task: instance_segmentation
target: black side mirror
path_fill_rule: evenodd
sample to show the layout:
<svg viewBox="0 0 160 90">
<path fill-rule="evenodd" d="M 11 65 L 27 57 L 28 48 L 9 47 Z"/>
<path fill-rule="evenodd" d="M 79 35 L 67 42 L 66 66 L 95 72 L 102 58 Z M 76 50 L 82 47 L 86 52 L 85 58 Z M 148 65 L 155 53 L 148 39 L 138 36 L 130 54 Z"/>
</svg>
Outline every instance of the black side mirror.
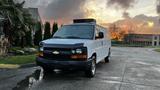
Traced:
<svg viewBox="0 0 160 90">
<path fill-rule="evenodd" d="M 103 32 L 99 32 L 99 36 L 100 40 L 102 38 L 104 38 L 104 33 Z"/>
</svg>

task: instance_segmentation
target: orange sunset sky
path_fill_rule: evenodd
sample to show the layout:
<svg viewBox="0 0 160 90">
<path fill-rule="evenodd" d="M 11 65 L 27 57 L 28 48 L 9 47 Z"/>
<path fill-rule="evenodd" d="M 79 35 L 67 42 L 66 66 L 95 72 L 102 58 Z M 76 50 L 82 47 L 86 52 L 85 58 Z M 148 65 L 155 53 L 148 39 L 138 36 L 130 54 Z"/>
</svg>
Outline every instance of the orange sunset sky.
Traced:
<svg viewBox="0 0 160 90">
<path fill-rule="evenodd" d="M 123 19 L 123 12 L 125 12 L 129 13 L 130 17 L 133 17 L 137 15 L 142 14 L 150 16 L 157 16 L 156 9 L 156 4 L 157 0 L 26 0 L 26 7 L 35 7 L 39 8 L 41 17 L 45 20 L 49 20 L 52 21 L 54 20 L 62 22 L 60 23 L 65 23 L 74 18 L 83 18 L 81 17 L 89 18 L 93 18 L 97 19 L 98 23 L 108 23 L 113 22 L 118 20 Z M 80 14 L 78 15 L 79 12 L 76 14 L 73 15 L 71 14 L 78 11 L 80 11 Z M 66 9 L 70 14 L 64 12 L 63 9 Z M 59 16 L 58 14 L 53 14 L 56 13 L 57 13 L 57 10 L 61 17 L 56 17 Z M 70 16 L 72 17 L 68 17 L 67 15 L 72 15 Z M 47 13 L 49 13 L 49 19 Z M 109 4 L 109 1 L 113 1 L 111 2 Z M 83 15 L 79 15 L 82 14 L 83 12 Z M 64 14 L 64 15 L 62 15 L 60 14 Z M 52 17 L 50 16 L 53 15 Z M 71 4 L 68 4 L 69 3 Z"/>
</svg>

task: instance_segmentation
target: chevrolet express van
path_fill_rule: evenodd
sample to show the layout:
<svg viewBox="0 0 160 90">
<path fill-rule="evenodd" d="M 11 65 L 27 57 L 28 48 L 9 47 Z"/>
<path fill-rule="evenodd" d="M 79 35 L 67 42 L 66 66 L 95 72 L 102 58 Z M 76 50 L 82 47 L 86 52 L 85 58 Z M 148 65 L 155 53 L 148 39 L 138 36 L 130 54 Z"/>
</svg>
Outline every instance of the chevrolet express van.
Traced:
<svg viewBox="0 0 160 90">
<path fill-rule="evenodd" d="M 110 58 L 111 52 L 111 43 L 110 34 L 108 30 L 96 24 L 96 20 L 92 19 L 76 19 L 73 24 L 65 25 L 60 28 L 53 36 L 53 37 L 47 40 L 40 42 L 40 45 L 39 54 L 36 60 L 37 64 L 38 65 L 42 67 L 45 72 L 53 71 L 55 69 L 72 69 L 83 70 L 88 77 L 94 77 L 96 72 L 96 64 L 97 64 L 103 60 L 107 63 L 108 63 Z"/>
</svg>

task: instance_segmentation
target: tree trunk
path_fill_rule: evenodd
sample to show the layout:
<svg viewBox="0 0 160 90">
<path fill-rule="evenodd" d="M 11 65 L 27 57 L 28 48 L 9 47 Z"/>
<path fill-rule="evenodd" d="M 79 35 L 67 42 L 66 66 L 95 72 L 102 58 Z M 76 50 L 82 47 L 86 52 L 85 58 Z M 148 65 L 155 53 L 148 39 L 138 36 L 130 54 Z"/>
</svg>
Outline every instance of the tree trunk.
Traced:
<svg viewBox="0 0 160 90">
<path fill-rule="evenodd" d="M 24 40 L 25 42 L 24 38 L 26 37 L 22 36 L 21 39 L 21 48 L 24 48 Z"/>
<path fill-rule="evenodd" d="M 13 33 L 11 29 L 11 25 L 10 25 L 9 21 L 5 21 L 3 25 L 3 31 L 5 35 L 6 39 L 7 37 L 11 46 L 13 43 L 13 36 L 12 35 Z"/>
</svg>

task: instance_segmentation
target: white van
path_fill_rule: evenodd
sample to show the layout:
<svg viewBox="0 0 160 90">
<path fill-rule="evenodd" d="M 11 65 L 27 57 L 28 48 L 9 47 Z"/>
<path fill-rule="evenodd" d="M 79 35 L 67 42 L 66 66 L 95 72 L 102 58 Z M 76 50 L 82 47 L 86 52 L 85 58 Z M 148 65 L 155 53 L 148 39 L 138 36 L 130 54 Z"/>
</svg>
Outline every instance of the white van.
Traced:
<svg viewBox="0 0 160 90">
<path fill-rule="evenodd" d="M 102 27 L 96 24 L 96 20 L 92 19 L 76 19 L 73 24 L 65 25 L 60 28 L 54 35 L 53 38 L 46 40 L 42 41 L 40 44 L 40 49 L 39 54 L 36 60 L 37 64 L 43 68 L 45 72 L 52 71 L 54 70 L 52 69 L 77 69 L 84 70 L 87 77 L 92 77 L 95 75 L 96 69 L 96 64 L 102 61 L 103 60 L 108 63 L 111 53 L 111 41 L 109 31 Z"/>
</svg>

